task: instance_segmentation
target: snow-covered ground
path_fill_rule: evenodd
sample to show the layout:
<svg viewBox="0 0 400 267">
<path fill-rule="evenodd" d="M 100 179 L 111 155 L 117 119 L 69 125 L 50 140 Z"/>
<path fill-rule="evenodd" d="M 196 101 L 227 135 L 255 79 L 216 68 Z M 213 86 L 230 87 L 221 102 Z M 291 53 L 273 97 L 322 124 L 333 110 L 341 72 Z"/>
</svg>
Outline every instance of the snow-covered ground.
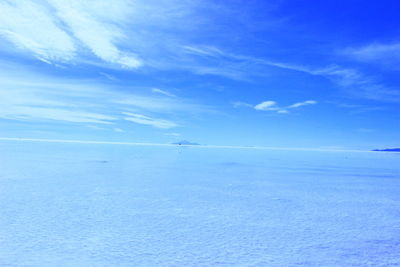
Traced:
<svg viewBox="0 0 400 267">
<path fill-rule="evenodd" d="M 400 154 L 382 153 L 274 151 L 247 149 L 222 149 L 174 147 L 151 147 L 85 144 L 67 144 L 1 141 L 0 149 L 0 266 L 312 266 L 400 266 Z"/>
</svg>

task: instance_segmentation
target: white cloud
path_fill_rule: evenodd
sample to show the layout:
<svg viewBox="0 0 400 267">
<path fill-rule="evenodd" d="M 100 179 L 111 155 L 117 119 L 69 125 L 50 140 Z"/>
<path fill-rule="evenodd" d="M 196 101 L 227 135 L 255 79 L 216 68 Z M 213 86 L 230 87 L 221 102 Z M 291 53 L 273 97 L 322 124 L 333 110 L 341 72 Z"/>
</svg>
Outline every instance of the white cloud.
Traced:
<svg viewBox="0 0 400 267">
<path fill-rule="evenodd" d="M 109 0 L 37 0 L 33 1 L 21 0 L 8 0 L 0 4 L 0 26 L 1 36 L 46 62 L 53 63 L 61 62 L 82 63 L 91 63 L 97 66 L 117 66 L 134 69 L 143 66 L 150 68 L 165 69 L 182 69 L 201 74 L 210 74 L 228 77 L 234 79 L 239 78 L 245 78 L 244 72 L 234 64 L 227 68 L 220 68 L 218 64 L 211 64 L 197 60 L 199 56 L 211 58 L 220 53 L 221 57 L 225 57 L 222 51 L 212 46 L 197 47 L 189 44 L 188 40 L 201 36 L 208 37 L 212 27 L 218 28 L 219 21 L 228 18 L 233 22 L 242 23 L 243 8 L 239 13 L 237 9 L 239 3 L 228 6 L 211 1 L 163 0 L 113 0 L 111 5 Z M 111 64 L 102 64 L 96 61 L 96 58 Z"/>
<path fill-rule="evenodd" d="M 0 36 L 10 41 L 23 53 L 32 55 L 44 62 L 51 63 L 92 64 L 96 66 L 119 67 L 130 69 L 135 69 L 144 66 L 160 69 L 168 69 L 173 68 L 191 70 L 191 63 L 181 56 L 182 44 L 187 43 L 183 41 L 190 35 L 194 36 L 200 31 L 204 33 L 204 22 L 210 20 L 204 14 L 204 9 L 210 9 L 217 8 L 215 4 L 209 5 L 208 1 L 154 0 L 113 0 L 111 5 L 109 0 L 38 0 L 32 1 L 18 0 L 0 2 Z"/>
<path fill-rule="evenodd" d="M 121 26 L 126 14 L 120 11 L 122 7 L 129 9 L 126 1 L 118 0 L 113 1 L 113 5 L 105 5 L 109 1 L 99 0 L 80 1 L 74 0 L 67 1 L 53 0 L 33 1 L 16 0 L 11 3 L 6 2 L 0 3 L 0 34 L 18 47 L 29 50 L 37 57 L 46 62 L 66 62 L 74 60 L 78 55 L 85 56 L 85 50 L 89 50 L 99 58 L 106 62 L 116 64 L 125 68 L 138 68 L 143 64 L 134 53 L 118 49 L 118 42 L 125 37 L 123 29 Z"/>
<path fill-rule="evenodd" d="M 279 108 L 277 106 L 275 101 L 265 101 L 263 102 L 262 102 L 254 106 L 255 109 L 258 110 L 268 111 L 273 110 L 278 110 Z"/>
<path fill-rule="evenodd" d="M 49 61 L 68 61 L 75 56 L 76 48 L 73 38 L 59 26 L 56 17 L 49 16 L 50 10 L 45 6 L 40 4 L 36 1 L 26 1 L 17 0 L 10 2 L 0 2 L 0 35 L 12 42 L 18 47 L 24 49 L 32 51 L 35 56 Z"/>
<path fill-rule="evenodd" d="M 312 100 L 308 100 L 306 101 L 295 103 L 287 107 L 288 108 L 297 108 L 302 106 L 311 105 L 317 104 L 317 101 Z"/>
<path fill-rule="evenodd" d="M 277 111 L 277 113 L 282 114 L 288 114 L 289 112 L 289 111 L 282 109 L 281 109 Z"/>
<path fill-rule="evenodd" d="M 167 91 L 156 88 L 153 88 L 152 91 L 154 93 L 156 93 L 170 97 L 175 97 L 177 96 Z"/>
<path fill-rule="evenodd" d="M 0 36 L 8 40 L 25 53 L 29 53 L 41 60 L 50 63 L 89 63 L 99 66 L 116 67 L 134 69 L 144 66 L 155 69 L 173 69 L 184 70 L 201 75 L 215 75 L 240 80 L 248 80 L 254 77 L 263 76 L 268 72 L 268 68 L 277 68 L 324 77 L 331 80 L 346 92 L 358 97 L 385 101 L 400 102 L 400 94 L 398 90 L 386 86 L 354 69 L 335 65 L 324 67 L 312 67 L 302 64 L 293 64 L 227 52 L 215 46 L 192 44 L 186 36 L 206 32 L 199 29 L 210 25 L 207 16 L 202 16 L 207 8 L 218 12 L 218 5 L 203 1 L 153 0 L 113 0 L 112 5 L 106 0 L 72 0 L 68 1 L 58 0 L 40 0 L 34 1 L 14 0 L 0 2 Z M 392 62 L 395 67 L 400 59 L 400 43 L 373 44 L 358 48 L 347 49 L 347 53 L 357 59 L 378 62 Z M 15 47 L 3 48 L 15 52 Z M 198 22 L 191 18 L 204 19 Z"/>
<path fill-rule="evenodd" d="M 270 101 L 264 101 L 254 106 L 254 109 L 264 111 L 274 111 L 280 114 L 287 114 L 290 112 L 286 109 L 292 109 L 297 108 L 308 105 L 312 105 L 317 104 L 317 101 L 311 100 L 304 101 L 302 102 L 298 102 L 288 106 L 284 107 L 279 107 L 275 101 L 268 100 Z"/>
<path fill-rule="evenodd" d="M 150 125 L 157 128 L 161 128 L 166 129 L 175 127 L 179 126 L 177 124 L 171 121 L 162 119 L 154 118 L 149 117 L 141 114 L 126 112 L 122 113 L 128 117 L 123 118 L 128 121 L 134 122 L 139 124 Z"/>
<path fill-rule="evenodd" d="M 115 18 L 101 17 L 97 15 L 97 10 L 83 1 L 71 0 L 67 1 L 57 0 L 48 0 L 57 11 L 58 18 L 62 20 L 69 28 L 75 38 L 77 39 L 88 48 L 97 56 L 107 62 L 118 64 L 127 68 L 136 68 L 142 65 L 141 61 L 132 53 L 122 51 L 117 47 L 116 42 L 120 39 L 124 37 L 124 32 L 116 23 L 120 22 Z M 109 10 L 104 9 L 102 12 L 109 13 Z M 117 5 L 124 2 L 115 1 Z M 93 3 L 95 1 L 88 1 Z M 105 5 L 103 8 L 107 8 Z M 97 6 L 99 9 L 100 5 Z"/>
</svg>

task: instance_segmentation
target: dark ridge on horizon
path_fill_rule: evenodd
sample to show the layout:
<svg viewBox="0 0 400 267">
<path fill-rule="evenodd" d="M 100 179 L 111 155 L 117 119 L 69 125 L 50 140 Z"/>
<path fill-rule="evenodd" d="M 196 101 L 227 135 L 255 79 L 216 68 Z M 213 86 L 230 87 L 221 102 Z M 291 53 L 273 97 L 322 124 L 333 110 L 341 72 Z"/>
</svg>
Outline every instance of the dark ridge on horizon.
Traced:
<svg viewBox="0 0 400 267">
<path fill-rule="evenodd" d="M 400 148 L 388 148 L 384 149 L 373 149 L 372 151 L 388 152 L 400 152 Z"/>
<path fill-rule="evenodd" d="M 185 140 L 183 140 L 181 141 L 172 143 L 170 144 L 179 145 L 201 145 L 198 143 L 196 143 Z"/>
</svg>

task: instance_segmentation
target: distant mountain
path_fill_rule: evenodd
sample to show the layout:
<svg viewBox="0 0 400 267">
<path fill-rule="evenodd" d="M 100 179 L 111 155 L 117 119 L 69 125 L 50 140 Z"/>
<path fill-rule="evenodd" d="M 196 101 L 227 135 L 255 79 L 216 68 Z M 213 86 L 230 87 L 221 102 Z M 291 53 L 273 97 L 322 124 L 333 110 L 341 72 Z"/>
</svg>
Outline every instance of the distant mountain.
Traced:
<svg viewBox="0 0 400 267">
<path fill-rule="evenodd" d="M 374 151 L 389 152 L 400 152 L 400 148 L 388 148 L 386 149 L 375 149 L 371 151 Z"/>
<path fill-rule="evenodd" d="M 186 140 L 182 140 L 182 141 L 172 143 L 172 144 L 177 145 L 199 145 L 201 144 L 191 142 Z"/>
</svg>

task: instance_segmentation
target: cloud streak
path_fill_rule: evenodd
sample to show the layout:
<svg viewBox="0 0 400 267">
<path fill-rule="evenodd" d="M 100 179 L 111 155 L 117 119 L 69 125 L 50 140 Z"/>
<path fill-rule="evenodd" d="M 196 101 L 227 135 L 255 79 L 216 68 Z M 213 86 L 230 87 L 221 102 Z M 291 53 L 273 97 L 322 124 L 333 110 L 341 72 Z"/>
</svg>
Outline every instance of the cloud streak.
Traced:
<svg viewBox="0 0 400 267">
<path fill-rule="evenodd" d="M 332 64 L 327 66 L 313 67 L 303 64 L 294 64 L 266 58 L 260 58 L 224 51 L 216 46 L 193 44 L 185 37 L 188 33 L 195 35 L 199 30 L 194 22 L 186 23 L 189 17 L 198 17 L 206 5 L 211 10 L 218 10 L 218 5 L 205 4 L 177 1 L 137 1 L 115 0 L 111 6 L 107 0 L 70 1 L 54 0 L 43 0 L 33 1 L 16 0 L 0 2 L 0 36 L 14 44 L 17 50 L 24 54 L 30 54 L 47 63 L 91 64 L 100 67 L 115 67 L 134 70 L 142 67 L 148 70 L 183 70 L 200 75 L 212 75 L 237 80 L 250 80 L 255 77 L 264 77 L 269 68 L 278 68 L 283 70 L 300 72 L 315 76 L 321 76 L 331 81 L 348 94 L 357 97 L 390 102 L 400 102 L 400 93 L 398 89 L 389 87 L 355 69 Z M 400 58 L 400 47 L 399 43 L 385 44 L 374 43 L 363 47 L 346 49 L 346 53 L 356 59 L 371 62 L 398 62 Z M 7 51 L 16 52 L 15 48 L 9 47 Z M 166 96 L 172 96 L 169 92 L 163 90 Z M 147 17 L 142 14 L 152 14 Z"/>
<path fill-rule="evenodd" d="M 152 118 L 141 114 L 126 112 L 122 113 L 128 117 L 123 118 L 126 120 L 139 124 L 149 125 L 158 128 L 166 129 L 173 128 L 178 126 L 177 124 L 171 121 L 157 118 Z"/>
<path fill-rule="evenodd" d="M 207 15 L 197 24 L 187 19 L 193 17 L 199 18 L 204 9 L 218 11 L 221 6 L 189 1 L 143 1 L 114 0 L 111 6 L 107 0 L 70 1 L 54 0 L 44 0 L 32 1 L 17 0 L 0 2 L 0 36 L 12 43 L 14 47 L 1 47 L 11 53 L 18 51 L 24 55 L 31 55 L 47 63 L 75 65 L 89 63 L 98 67 L 120 68 L 134 70 L 143 69 L 152 71 L 157 70 L 182 70 L 200 75 L 212 75 L 237 80 L 249 80 L 259 77 L 264 77 L 270 68 L 278 68 L 283 70 L 299 72 L 328 79 L 344 92 L 355 97 L 390 102 L 400 102 L 400 91 L 395 87 L 389 87 L 375 78 L 369 76 L 356 69 L 333 64 L 326 66 L 309 66 L 305 64 L 295 64 L 267 58 L 259 58 L 228 51 L 209 44 L 199 44 L 186 36 L 190 34 L 205 33 L 195 26 L 207 26 Z M 374 43 L 362 47 L 346 49 L 345 53 L 358 60 L 378 63 L 383 62 L 400 62 L 400 43 Z M 160 95 L 173 97 L 168 91 L 157 89 Z"/>
<path fill-rule="evenodd" d="M 288 114 L 290 109 L 296 109 L 304 106 L 313 105 L 317 104 L 318 102 L 314 100 L 307 100 L 302 102 L 298 102 L 287 106 L 285 107 L 280 107 L 277 102 L 271 100 L 267 100 L 255 105 L 254 106 L 248 103 L 240 102 L 234 102 L 233 104 L 235 108 L 239 107 L 243 107 L 252 108 L 259 111 L 270 111 L 275 112 L 281 114 Z"/>
<path fill-rule="evenodd" d="M 215 47 L 205 46 L 186 46 L 183 48 L 185 53 L 205 59 L 208 65 L 192 65 L 193 71 L 199 74 L 217 75 L 239 80 L 244 80 L 249 79 L 249 76 L 264 76 L 267 68 L 278 68 L 283 70 L 299 72 L 314 76 L 321 76 L 331 81 L 348 94 L 356 97 L 388 102 L 400 102 L 400 92 L 398 89 L 389 87 L 353 68 L 347 68 L 336 64 L 332 64 L 324 67 L 311 67 L 306 65 L 286 63 L 267 59 L 229 53 Z M 397 52 L 397 45 L 389 47 L 385 46 L 378 49 L 382 55 L 394 50 Z M 368 48 L 367 51 L 374 49 Z"/>
<path fill-rule="evenodd" d="M 317 104 L 317 101 L 312 100 L 308 100 L 306 101 L 295 103 L 293 104 L 288 106 L 287 108 L 297 108 L 302 106 L 313 105 Z"/>
<path fill-rule="evenodd" d="M 400 43 L 392 43 L 388 44 L 380 43 L 373 43 L 365 46 L 354 48 L 349 48 L 342 50 L 343 53 L 361 61 L 365 61 L 383 64 L 387 63 L 387 61 L 393 62 L 394 61 L 400 62 Z M 384 59 L 386 62 L 382 62 Z"/>
<path fill-rule="evenodd" d="M 264 111 L 273 111 L 278 110 L 280 109 L 275 101 L 264 101 L 254 106 L 254 109 Z"/>
<path fill-rule="evenodd" d="M 23 120 L 28 121 L 32 120 L 37 121 L 59 121 L 77 123 L 85 123 L 108 124 L 112 124 L 111 120 L 112 122 L 118 119 L 112 116 L 97 113 L 66 109 L 58 108 L 37 107 L 23 106 L 3 106 L 0 112 L 0 118 L 3 118 L 17 120 Z"/>
<path fill-rule="evenodd" d="M 114 128 L 120 124 L 128 122 L 133 122 L 164 129 L 176 127 L 178 124 L 166 118 L 173 116 L 176 118 L 183 114 L 187 116 L 200 114 L 204 112 L 209 112 L 209 107 L 194 103 L 187 99 L 159 97 L 148 95 L 149 89 L 143 89 L 142 94 L 118 91 L 119 88 L 91 81 L 76 80 L 43 76 L 36 73 L 26 72 L 21 68 L 14 72 L 5 72 L 0 80 L 0 118 L 11 120 L 38 122 L 42 121 L 51 122 L 85 123 L 102 124 L 114 124 Z M 128 111 L 132 116 L 126 116 Z"/>
<path fill-rule="evenodd" d="M 177 96 L 167 91 L 156 88 L 153 88 L 152 91 L 154 93 L 159 94 L 170 97 L 175 97 Z"/>
</svg>

